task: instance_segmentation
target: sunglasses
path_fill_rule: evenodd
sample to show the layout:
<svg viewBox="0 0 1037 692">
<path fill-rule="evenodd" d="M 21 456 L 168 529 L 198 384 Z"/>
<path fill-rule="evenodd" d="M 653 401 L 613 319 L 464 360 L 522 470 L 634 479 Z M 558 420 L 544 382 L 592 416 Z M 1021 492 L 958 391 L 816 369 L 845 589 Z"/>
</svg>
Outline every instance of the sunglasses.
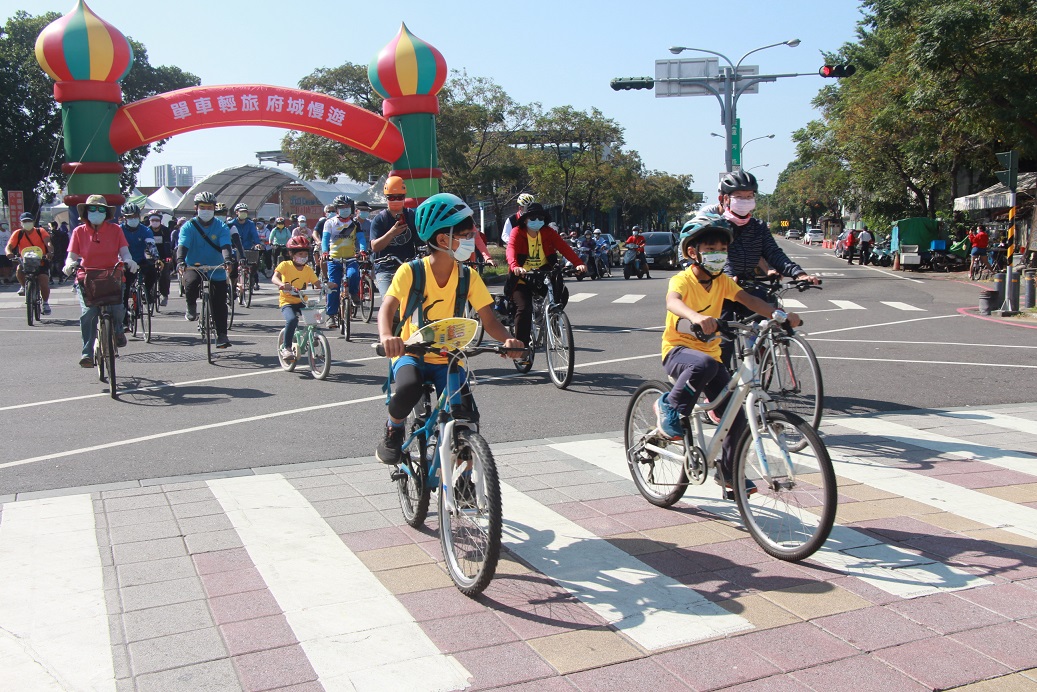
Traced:
<svg viewBox="0 0 1037 692">
<path fill-rule="evenodd" d="M 107 207 L 105 206 L 90 205 L 85 207 L 87 212 L 107 212 Z"/>
<path fill-rule="evenodd" d="M 387 195 L 386 197 L 388 201 L 403 201 L 407 197 L 403 194 L 398 194 L 396 195 Z"/>
<path fill-rule="evenodd" d="M 528 215 L 524 218 L 527 220 L 538 220 L 543 221 L 547 219 L 544 216 L 536 214 L 530 214 L 532 215 Z"/>
</svg>

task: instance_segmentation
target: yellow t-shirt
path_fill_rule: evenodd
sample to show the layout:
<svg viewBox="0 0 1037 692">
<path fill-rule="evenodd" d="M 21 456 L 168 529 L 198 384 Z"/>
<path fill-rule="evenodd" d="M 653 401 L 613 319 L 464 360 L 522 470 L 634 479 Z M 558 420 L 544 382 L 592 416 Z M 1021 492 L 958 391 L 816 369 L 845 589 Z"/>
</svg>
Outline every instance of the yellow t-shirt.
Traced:
<svg viewBox="0 0 1037 692">
<path fill-rule="evenodd" d="M 700 314 L 712 317 L 719 318 L 725 300 L 731 300 L 741 290 L 735 281 L 725 274 L 714 278 L 708 292 L 693 273 L 693 268 L 689 268 L 670 278 L 667 293 L 675 292 L 680 294 L 683 303 Z M 677 332 L 678 316 L 667 310 L 665 327 L 662 337 L 662 358 L 665 359 L 670 350 L 677 346 L 682 346 L 706 353 L 718 361 L 720 360 L 720 340 L 704 342 L 692 335 Z"/>
<path fill-rule="evenodd" d="M 284 282 L 300 290 L 307 284 L 319 282 L 319 278 L 308 264 L 299 269 L 292 260 L 285 260 L 278 264 L 275 270 Z M 300 304 L 303 300 L 279 290 L 279 308 L 287 305 Z"/>
<path fill-rule="evenodd" d="M 425 278 L 424 300 L 421 308 L 416 308 L 407 322 L 403 324 L 400 336 L 406 341 L 418 328 L 419 320 L 418 309 L 422 309 L 426 324 L 442 319 L 454 317 L 458 277 L 458 267 L 456 263 L 445 286 L 439 286 L 433 274 L 429 256 L 422 259 L 424 268 Z M 405 312 L 413 280 L 413 273 L 409 264 L 402 265 L 396 272 L 387 294 L 396 298 L 400 303 L 400 316 Z M 492 299 L 482 279 L 477 272 L 469 271 L 468 301 L 477 311 L 490 304 Z M 427 354 L 424 361 L 431 364 L 445 364 L 447 359 L 437 354 Z"/>
<path fill-rule="evenodd" d="M 527 232 L 527 238 L 528 256 L 522 267 L 527 270 L 535 270 L 545 266 L 546 260 L 541 233 L 531 234 Z"/>
</svg>

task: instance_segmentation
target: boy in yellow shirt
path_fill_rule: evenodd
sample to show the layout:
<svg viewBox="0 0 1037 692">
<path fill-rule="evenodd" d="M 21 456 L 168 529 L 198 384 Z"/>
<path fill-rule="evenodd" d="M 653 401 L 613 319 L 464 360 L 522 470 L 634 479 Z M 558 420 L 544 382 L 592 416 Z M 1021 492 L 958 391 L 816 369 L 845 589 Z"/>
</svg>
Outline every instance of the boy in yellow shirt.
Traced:
<svg viewBox="0 0 1037 692">
<path fill-rule="evenodd" d="M 667 315 L 662 340 L 662 360 L 667 373 L 674 381 L 671 391 L 661 396 L 655 407 L 660 431 L 675 440 L 684 437 L 681 418 L 688 415 L 702 391 L 711 401 L 719 397 L 732 377 L 720 361 L 720 341 L 703 342 L 693 335 L 677 331 L 678 320 L 685 319 L 698 326 L 707 335 L 714 334 L 725 299 L 737 302 L 763 316 L 771 316 L 775 308 L 763 300 L 741 289 L 733 279 L 724 273 L 728 246 L 734 237 L 729 222 L 717 214 L 704 213 L 697 216 L 683 226 L 679 244 L 679 255 L 691 263 L 690 267 L 670 279 L 666 299 Z M 721 463 L 729 499 L 733 499 L 732 487 L 734 448 L 747 421 L 740 411 L 724 443 Z M 802 323 L 796 313 L 788 313 L 788 321 L 794 327 Z"/>
<path fill-rule="evenodd" d="M 441 192 L 425 200 L 416 210 L 415 221 L 419 237 L 430 246 L 429 256 L 402 265 L 396 272 L 381 305 L 378 318 L 379 337 L 387 357 L 393 358 L 392 375 L 396 388 L 388 403 L 388 416 L 383 439 L 376 448 L 376 457 L 384 464 L 398 464 L 401 460 L 405 418 L 419 401 L 424 380 L 431 377 L 440 395 L 447 387 L 456 394 L 451 403 L 459 402 L 466 374 L 462 372 L 449 373 L 448 359 L 438 354 L 426 354 L 420 362 L 415 356 L 405 354 L 404 341 L 422 326 L 438 320 L 463 315 L 465 301 L 478 311 L 486 334 L 518 352 L 523 348 L 523 343 L 513 338 L 497 319 L 493 310 L 493 301 L 480 276 L 459 263 L 468 260 L 475 248 L 475 230 L 472 210 L 457 196 Z M 394 317 L 399 310 L 401 319 L 399 333 L 393 334 Z M 421 287 L 419 305 L 416 287 Z"/>
<path fill-rule="evenodd" d="M 299 323 L 302 309 L 302 298 L 292 294 L 292 289 L 301 290 L 309 284 L 319 284 L 320 280 L 308 263 L 310 249 L 309 240 L 303 236 L 295 236 L 288 241 L 287 248 L 291 259 L 279 263 L 275 269 L 271 282 L 279 288 L 279 306 L 286 323 L 284 334 L 284 341 L 280 348 L 282 360 L 288 363 L 294 362 L 296 356 L 293 350 L 294 336 Z"/>
</svg>

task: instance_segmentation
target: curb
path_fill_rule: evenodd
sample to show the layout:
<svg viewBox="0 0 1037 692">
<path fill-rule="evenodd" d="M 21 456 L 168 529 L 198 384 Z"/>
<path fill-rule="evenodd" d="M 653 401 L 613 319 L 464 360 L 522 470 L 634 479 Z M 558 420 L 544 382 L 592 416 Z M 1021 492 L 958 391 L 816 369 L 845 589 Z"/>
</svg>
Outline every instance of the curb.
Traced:
<svg viewBox="0 0 1037 692">
<path fill-rule="evenodd" d="M 959 314 L 979 319 L 1022 328 L 1037 329 L 1037 324 L 1024 324 L 1017 320 L 1008 320 L 990 316 L 978 315 L 978 307 L 961 307 L 956 310 Z M 1023 318 L 1028 320 L 1030 318 Z M 1032 320 L 1036 322 L 1037 320 Z"/>
</svg>

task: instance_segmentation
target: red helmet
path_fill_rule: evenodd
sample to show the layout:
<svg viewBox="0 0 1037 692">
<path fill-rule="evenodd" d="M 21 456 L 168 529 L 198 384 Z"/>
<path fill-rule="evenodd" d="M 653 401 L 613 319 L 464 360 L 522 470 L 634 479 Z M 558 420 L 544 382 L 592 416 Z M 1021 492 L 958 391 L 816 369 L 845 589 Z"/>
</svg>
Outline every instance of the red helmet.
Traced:
<svg viewBox="0 0 1037 692">
<path fill-rule="evenodd" d="M 300 236 L 295 236 L 289 239 L 286 246 L 290 251 L 297 250 L 303 250 L 310 251 L 310 241 L 304 236 L 298 235 Z"/>
</svg>

